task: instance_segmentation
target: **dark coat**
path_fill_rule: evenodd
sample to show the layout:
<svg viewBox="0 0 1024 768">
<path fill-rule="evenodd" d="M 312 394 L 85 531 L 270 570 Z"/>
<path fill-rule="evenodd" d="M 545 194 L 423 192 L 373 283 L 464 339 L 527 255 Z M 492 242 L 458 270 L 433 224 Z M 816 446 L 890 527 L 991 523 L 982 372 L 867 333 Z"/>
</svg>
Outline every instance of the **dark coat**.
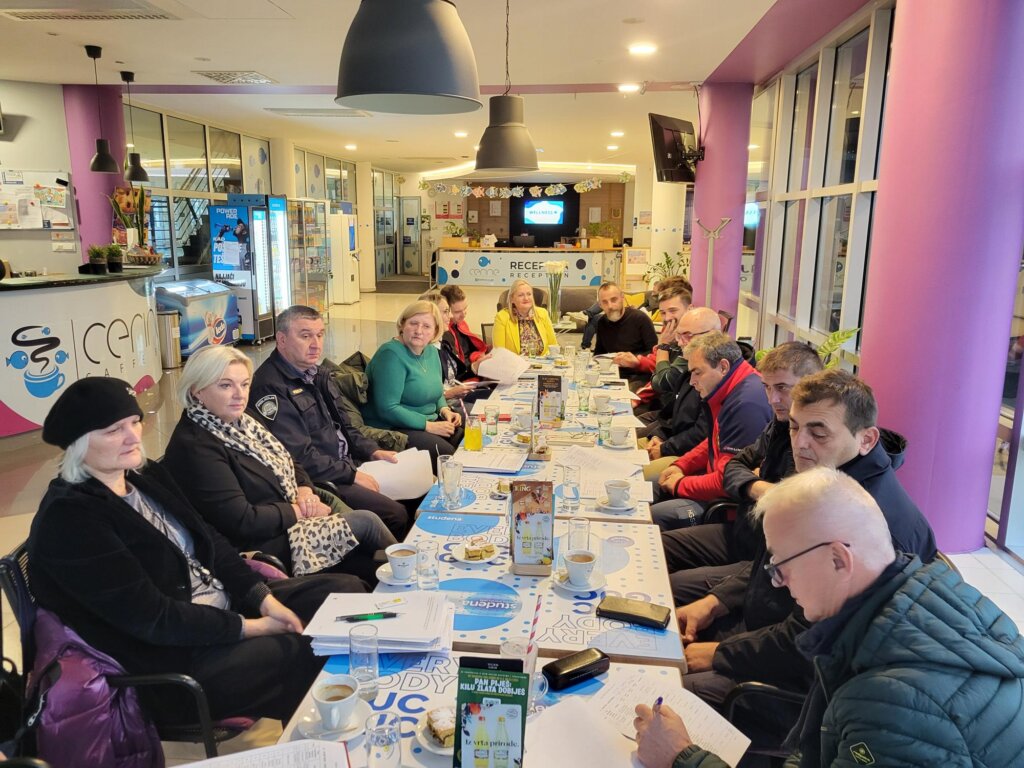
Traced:
<svg viewBox="0 0 1024 768">
<path fill-rule="evenodd" d="M 199 514 L 240 551 L 259 550 L 278 557 L 288 566 L 291 560 L 287 531 L 296 521 L 294 507 L 285 499 L 283 487 L 269 468 L 255 458 L 231 448 L 183 413 L 170 439 L 162 462 Z M 304 470 L 295 463 L 296 482 L 298 486 L 312 486 L 312 482 Z"/>
<path fill-rule="evenodd" d="M 281 441 L 295 459 L 316 483 L 329 482 L 344 486 L 353 483 L 358 462 L 367 460 L 380 447 L 356 430 L 335 402 L 342 393 L 326 366 L 320 366 L 312 385 L 307 384 L 276 350 L 259 367 L 254 374 L 250 392 L 249 411 Z M 340 427 L 348 442 L 350 456 L 339 460 L 337 431 Z"/>
<path fill-rule="evenodd" d="M 28 541 L 30 580 L 38 604 L 54 612 L 89 644 L 117 659 L 131 673 L 187 669 L 192 652 L 208 646 L 236 642 L 241 638 L 242 620 L 238 611 L 257 616 L 257 607 L 270 590 L 220 534 L 203 522 L 162 467 L 152 461 L 139 473 L 128 473 L 129 482 L 180 522 L 193 537 L 196 559 L 221 579 L 231 600 L 232 611 L 192 603 L 188 562 L 179 548 L 122 499 L 94 478 L 73 486 L 59 478 L 52 481 L 34 519 Z"/>
<path fill-rule="evenodd" d="M 707 438 L 710 430 L 710 415 L 703 407 L 699 393 L 690 384 L 690 376 L 686 359 L 680 355 L 671 363 L 663 363 L 658 365 L 652 378 L 652 387 L 668 400 L 659 412 L 659 420 L 663 424 L 653 433 L 665 440 L 661 449 L 662 456 L 682 456 Z"/>
</svg>

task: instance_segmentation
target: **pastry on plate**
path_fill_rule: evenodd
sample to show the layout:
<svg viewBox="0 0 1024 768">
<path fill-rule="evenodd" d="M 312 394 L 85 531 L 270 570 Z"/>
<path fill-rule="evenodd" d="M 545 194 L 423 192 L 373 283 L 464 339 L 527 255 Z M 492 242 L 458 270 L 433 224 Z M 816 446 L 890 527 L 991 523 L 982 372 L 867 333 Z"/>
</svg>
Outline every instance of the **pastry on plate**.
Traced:
<svg viewBox="0 0 1024 768">
<path fill-rule="evenodd" d="M 493 557 L 496 553 L 496 548 L 494 544 L 483 539 L 483 537 L 473 537 L 468 540 L 464 546 L 464 555 L 466 560 L 485 560 Z"/>
<path fill-rule="evenodd" d="M 446 748 L 453 747 L 456 728 L 455 710 L 451 707 L 439 707 L 427 712 L 428 729 L 431 736 L 436 742 Z"/>
</svg>

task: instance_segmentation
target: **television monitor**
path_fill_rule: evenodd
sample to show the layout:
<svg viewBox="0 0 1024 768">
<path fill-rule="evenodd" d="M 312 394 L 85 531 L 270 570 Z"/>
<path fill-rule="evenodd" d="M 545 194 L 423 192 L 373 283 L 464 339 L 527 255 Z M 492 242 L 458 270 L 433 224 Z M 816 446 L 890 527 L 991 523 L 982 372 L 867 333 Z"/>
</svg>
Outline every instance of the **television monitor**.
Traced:
<svg viewBox="0 0 1024 768">
<path fill-rule="evenodd" d="M 515 235 L 512 239 L 514 247 L 526 248 L 527 247 L 535 247 L 535 236 L 531 235 Z"/>
<path fill-rule="evenodd" d="M 658 182 L 691 183 L 695 181 L 695 167 L 698 152 L 693 124 L 685 120 L 649 113 L 656 174 Z"/>
<path fill-rule="evenodd" d="M 529 200 L 524 203 L 523 216 L 524 224 L 535 225 L 559 225 L 564 224 L 565 202 L 561 200 L 540 199 L 536 200 Z"/>
</svg>

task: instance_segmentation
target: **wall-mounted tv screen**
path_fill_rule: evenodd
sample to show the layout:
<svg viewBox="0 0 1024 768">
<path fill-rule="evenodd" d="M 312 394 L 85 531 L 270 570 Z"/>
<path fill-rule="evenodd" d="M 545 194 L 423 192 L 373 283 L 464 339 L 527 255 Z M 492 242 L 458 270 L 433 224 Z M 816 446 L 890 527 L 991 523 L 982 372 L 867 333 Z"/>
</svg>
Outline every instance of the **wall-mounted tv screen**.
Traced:
<svg viewBox="0 0 1024 768">
<path fill-rule="evenodd" d="M 688 121 L 649 113 L 656 174 L 658 182 L 691 183 L 695 181 L 695 161 L 693 157 L 697 151 L 696 136 L 693 125 Z"/>
<path fill-rule="evenodd" d="M 558 200 L 542 200 L 529 200 L 524 203 L 523 216 L 525 224 L 540 225 L 559 225 L 564 223 L 564 201 Z"/>
</svg>

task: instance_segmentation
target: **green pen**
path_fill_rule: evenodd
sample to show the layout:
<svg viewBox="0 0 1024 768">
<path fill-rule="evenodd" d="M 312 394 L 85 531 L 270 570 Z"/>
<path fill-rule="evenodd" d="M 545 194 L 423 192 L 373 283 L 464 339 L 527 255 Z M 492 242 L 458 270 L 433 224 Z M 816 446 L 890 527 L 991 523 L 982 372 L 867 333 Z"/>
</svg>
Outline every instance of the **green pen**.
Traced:
<svg viewBox="0 0 1024 768">
<path fill-rule="evenodd" d="M 356 614 L 336 617 L 335 621 L 343 621 L 351 623 L 357 622 L 378 620 L 392 618 L 396 618 L 399 614 L 392 612 L 376 612 L 372 613 Z"/>
</svg>

